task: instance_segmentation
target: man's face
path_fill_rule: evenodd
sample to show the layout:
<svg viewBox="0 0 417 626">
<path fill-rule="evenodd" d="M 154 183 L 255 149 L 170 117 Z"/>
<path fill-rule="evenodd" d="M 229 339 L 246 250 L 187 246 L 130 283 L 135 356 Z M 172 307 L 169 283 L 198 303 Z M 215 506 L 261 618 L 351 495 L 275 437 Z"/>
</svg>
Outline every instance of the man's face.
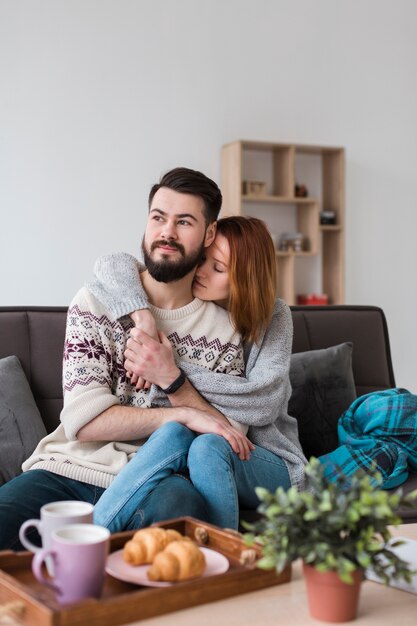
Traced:
<svg viewBox="0 0 417 626">
<path fill-rule="evenodd" d="M 204 213 L 204 203 L 202 199 L 196 196 L 180 193 L 162 186 L 156 193 L 151 203 L 146 230 L 142 243 L 145 264 L 151 276 L 159 282 L 170 282 L 179 280 L 194 270 L 202 257 L 205 247 L 209 245 L 214 238 L 215 232 L 215 227 L 212 223 L 207 229 Z"/>
</svg>

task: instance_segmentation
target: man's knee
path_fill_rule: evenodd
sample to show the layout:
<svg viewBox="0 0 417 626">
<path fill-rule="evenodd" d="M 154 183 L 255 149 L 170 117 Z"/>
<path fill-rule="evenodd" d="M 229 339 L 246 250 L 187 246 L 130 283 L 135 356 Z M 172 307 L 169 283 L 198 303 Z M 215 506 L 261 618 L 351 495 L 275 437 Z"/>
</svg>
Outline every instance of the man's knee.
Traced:
<svg viewBox="0 0 417 626">
<path fill-rule="evenodd" d="M 207 515 L 205 501 L 189 480 L 181 475 L 174 474 L 161 481 L 158 485 L 148 496 L 144 501 L 134 517 L 128 527 L 130 529 L 147 526 L 155 522 L 183 516 L 191 516 L 203 520 L 207 519 Z"/>
<path fill-rule="evenodd" d="M 34 517 L 38 518 L 40 507 L 33 505 L 32 499 L 33 487 L 26 474 L 21 474 L 4 484 L 0 490 L 0 550 L 6 549 L 21 550 L 25 549 L 20 543 L 18 535 L 19 529 L 23 522 L 30 518 Z"/>
</svg>

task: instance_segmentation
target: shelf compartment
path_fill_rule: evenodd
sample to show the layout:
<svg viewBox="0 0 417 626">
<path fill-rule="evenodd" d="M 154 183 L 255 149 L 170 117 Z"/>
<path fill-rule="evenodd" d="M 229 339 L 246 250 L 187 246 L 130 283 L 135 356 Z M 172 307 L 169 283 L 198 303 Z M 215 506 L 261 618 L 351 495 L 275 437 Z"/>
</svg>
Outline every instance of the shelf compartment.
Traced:
<svg viewBox="0 0 417 626">
<path fill-rule="evenodd" d="M 324 225 L 320 224 L 319 227 L 320 230 L 324 232 L 341 232 L 342 228 L 341 225 L 337 224 L 333 225 Z"/>
<path fill-rule="evenodd" d="M 340 304 L 344 302 L 344 241 L 342 229 L 340 229 L 326 227 L 322 232 L 321 249 L 322 247 L 322 276 L 323 292 L 329 294 L 329 304 Z"/>
<path fill-rule="evenodd" d="M 260 203 L 283 204 L 290 204 L 301 205 L 313 203 L 318 203 L 318 200 L 316 198 L 308 197 L 282 196 L 268 195 L 252 195 L 246 194 L 242 195 L 242 202 Z"/>
<path fill-rule="evenodd" d="M 224 215 L 251 215 L 264 220 L 277 241 L 283 232 L 302 232 L 309 241 L 308 249 L 300 253 L 277 251 L 277 265 L 281 275 L 278 280 L 278 295 L 286 300 L 288 304 L 295 304 L 295 293 L 296 275 L 303 263 L 302 259 L 316 255 L 318 261 L 312 261 L 311 283 L 320 284 L 320 289 L 328 295 L 330 304 L 344 304 L 344 269 L 345 155 L 343 147 L 320 146 L 245 140 L 238 140 L 222 147 L 222 184 Z M 242 193 L 243 180 L 263 182 L 267 193 L 249 195 Z M 320 210 L 333 210 L 336 216 L 336 225 L 320 225 L 319 216 Z M 312 196 L 295 197 L 295 183 L 305 184 Z M 300 260 L 295 268 L 296 259 Z"/>
</svg>

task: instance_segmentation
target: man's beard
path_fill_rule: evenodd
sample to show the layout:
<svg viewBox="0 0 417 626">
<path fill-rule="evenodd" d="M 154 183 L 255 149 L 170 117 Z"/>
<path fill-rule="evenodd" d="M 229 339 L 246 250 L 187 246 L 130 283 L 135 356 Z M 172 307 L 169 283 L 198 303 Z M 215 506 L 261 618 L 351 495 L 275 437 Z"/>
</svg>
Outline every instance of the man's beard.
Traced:
<svg viewBox="0 0 417 626">
<path fill-rule="evenodd" d="M 166 283 L 174 282 L 183 278 L 193 270 L 203 260 L 205 247 L 203 241 L 198 249 L 192 252 L 187 257 L 184 247 L 180 244 L 171 240 L 159 240 L 152 243 L 150 252 L 146 249 L 144 237 L 142 240 L 142 252 L 145 265 L 149 273 L 156 281 Z M 154 261 L 151 257 L 150 253 L 160 245 L 168 245 L 178 250 L 181 256 L 180 260 L 171 260 L 165 257 L 158 261 Z"/>
</svg>

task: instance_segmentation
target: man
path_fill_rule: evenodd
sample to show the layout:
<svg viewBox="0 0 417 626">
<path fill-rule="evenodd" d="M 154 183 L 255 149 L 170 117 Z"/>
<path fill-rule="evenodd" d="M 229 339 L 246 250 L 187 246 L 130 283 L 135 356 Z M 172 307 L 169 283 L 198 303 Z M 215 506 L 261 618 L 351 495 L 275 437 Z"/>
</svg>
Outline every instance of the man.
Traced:
<svg viewBox="0 0 417 626">
<path fill-rule="evenodd" d="M 151 406 L 145 389 L 138 390 L 130 383 L 123 365 L 126 342 L 133 323 L 125 317 L 115 321 L 109 318 L 102 304 L 84 287 L 75 297 L 68 311 L 63 371 L 64 401 L 60 427 L 41 441 L 32 455 L 23 465 L 24 473 L 0 488 L 0 549 L 18 548 L 18 528 L 27 519 L 39 516 L 40 506 L 55 500 L 83 500 L 95 503 L 148 437 L 169 421 L 178 422 L 196 432 L 216 432 L 227 439 L 235 452 L 244 458 L 251 447 L 250 442 L 194 390 L 176 366 L 160 387 L 167 396 L 182 387 L 182 406 Z M 184 168 L 177 168 L 166 174 L 150 191 L 148 220 L 143 243 L 144 258 L 147 270 L 143 275 L 143 284 L 162 330 L 174 331 L 185 352 L 182 357 L 192 362 L 201 358 L 202 351 L 193 349 L 202 332 L 211 348 L 209 366 L 214 370 L 238 373 L 243 370 L 243 357 L 238 337 L 228 321 L 227 313 L 211 303 L 193 300 L 191 289 L 193 274 L 204 250 L 214 240 L 216 220 L 221 206 L 221 193 L 216 184 L 201 173 Z M 151 492 L 146 505 L 132 522 L 133 528 L 165 517 L 167 511 L 204 517 L 204 504 L 190 484 L 181 477 L 171 477 Z"/>
</svg>

